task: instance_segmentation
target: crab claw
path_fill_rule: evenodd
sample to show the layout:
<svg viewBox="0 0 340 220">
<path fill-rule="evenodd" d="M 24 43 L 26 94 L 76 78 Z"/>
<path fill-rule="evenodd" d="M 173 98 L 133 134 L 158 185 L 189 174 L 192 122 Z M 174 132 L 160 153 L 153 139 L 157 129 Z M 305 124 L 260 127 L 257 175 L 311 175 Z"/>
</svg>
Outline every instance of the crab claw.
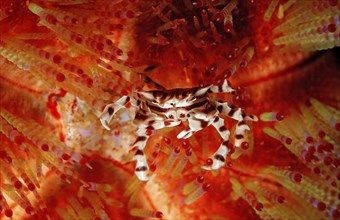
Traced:
<svg viewBox="0 0 340 220">
<path fill-rule="evenodd" d="M 151 100 L 153 100 L 155 98 L 152 92 L 146 91 L 136 91 L 136 93 L 143 95 L 146 99 Z"/>
<path fill-rule="evenodd" d="M 110 131 L 110 129 L 107 124 L 107 121 L 106 120 L 101 118 L 100 121 L 102 125 L 105 129 Z"/>
<path fill-rule="evenodd" d="M 107 105 L 103 111 L 100 116 L 100 121 L 102 125 L 105 129 L 110 130 L 109 126 L 108 125 L 112 119 L 114 115 L 113 112 L 112 108 L 114 104 L 109 104 L 111 105 Z"/>
<path fill-rule="evenodd" d="M 222 93 L 222 92 L 226 93 L 230 93 L 234 94 L 235 92 L 235 90 L 231 87 L 228 85 L 228 80 L 227 82 L 226 78 L 221 86 L 215 85 L 213 85 L 210 89 L 211 92 L 216 93 Z"/>
<path fill-rule="evenodd" d="M 224 92 L 230 93 L 234 93 L 235 91 L 233 88 L 228 85 L 228 81 L 225 79 L 222 86 Z"/>
</svg>

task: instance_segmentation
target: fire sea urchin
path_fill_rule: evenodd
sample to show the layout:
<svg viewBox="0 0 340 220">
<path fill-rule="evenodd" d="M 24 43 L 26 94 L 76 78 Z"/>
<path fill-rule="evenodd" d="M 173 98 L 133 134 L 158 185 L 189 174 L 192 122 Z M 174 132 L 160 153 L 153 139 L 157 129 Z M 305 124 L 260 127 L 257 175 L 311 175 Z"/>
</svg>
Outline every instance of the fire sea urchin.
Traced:
<svg viewBox="0 0 340 220">
<path fill-rule="evenodd" d="M 0 219 L 115 219 L 147 219 L 152 218 L 177 219 L 340 219 L 340 214 L 340 110 L 340 61 L 339 57 L 340 33 L 340 0 L 181 0 L 1 0 L 0 8 Z"/>
</svg>

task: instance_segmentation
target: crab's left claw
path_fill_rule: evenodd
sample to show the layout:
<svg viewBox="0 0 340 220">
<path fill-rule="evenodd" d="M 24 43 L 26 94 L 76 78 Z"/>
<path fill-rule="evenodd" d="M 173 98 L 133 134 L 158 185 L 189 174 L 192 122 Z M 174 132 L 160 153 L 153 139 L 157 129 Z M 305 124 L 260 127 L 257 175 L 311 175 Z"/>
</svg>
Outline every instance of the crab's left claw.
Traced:
<svg viewBox="0 0 340 220">
<path fill-rule="evenodd" d="M 102 125 L 105 129 L 110 131 L 110 129 L 107 124 L 107 121 L 105 119 L 101 118 L 100 120 Z"/>
<path fill-rule="evenodd" d="M 113 110 L 112 111 L 113 107 L 114 104 L 109 104 L 111 105 L 107 105 L 103 111 L 100 116 L 100 120 L 102 125 L 105 129 L 110 130 L 110 129 L 108 125 L 112 119 L 114 115 Z"/>
</svg>

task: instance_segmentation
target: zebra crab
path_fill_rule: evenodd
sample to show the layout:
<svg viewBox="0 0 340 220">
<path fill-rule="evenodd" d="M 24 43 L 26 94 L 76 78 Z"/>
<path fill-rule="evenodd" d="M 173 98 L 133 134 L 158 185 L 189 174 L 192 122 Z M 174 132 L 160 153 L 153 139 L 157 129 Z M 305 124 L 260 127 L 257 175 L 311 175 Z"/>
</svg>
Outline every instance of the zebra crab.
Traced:
<svg viewBox="0 0 340 220">
<path fill-rule="evenodd" d="M 158 130 L 167 127 L 174 127 L 180 125 L 183 121 L 188 121 L 188 128 L 184 130 L 177 135 L 177 139 L 185 139 L 189 138 L 195 133 L 205 128 L 210 125 L 214 126 L 223 140 L 218 149 L 211 157 L 212 164 L 202 166 L 203 169 L 210 170 L 215 170 L 225 165 L 227 155 L 230 151 L 228 144 L 230 132 L 224 125 L 224 119 L 219 116 L 222 115 L 227 116 L 237 121 L 234 137 L 234 146 L 239 148 L 244 141 L 244 134 L 246 130 L 250 130 L 249 126 L 244 121 L 258 121 L 257 117 L 252 115 L 248 115 L 241 109 L 222 101 L 216 101 L 208 96 L 212 93 L 230 93 L 234 94 L 234 89 L 228 85 L 228 81 L 225 79 L 222 85 L 210 85 L 203 87 L 197 87 L 186 89 L 179 89 L 167 90 L 163 87 L 157 84 L 159 90 L 149 91 L 145 91 L 141 90 L 134 92 L 132 96 L 123 96 L 115 102 L 106 106 L 100 116 L 101 123 L 105 129 L 110 130 L 108 125 L 116 113 L 128 103 L 130 102 L 135 113 L 134 122 L 138 127 L 137 133 L 137 138 L 133 145 L 137 150 L 133 159 L 136 161 L 135 175 L 142 181 L 146 181 L 150 178 L 147 175 L 149 168 L 145 154 L 143 152 L 149 137 L 147 134 L 149 130 Z"/>
</svg>

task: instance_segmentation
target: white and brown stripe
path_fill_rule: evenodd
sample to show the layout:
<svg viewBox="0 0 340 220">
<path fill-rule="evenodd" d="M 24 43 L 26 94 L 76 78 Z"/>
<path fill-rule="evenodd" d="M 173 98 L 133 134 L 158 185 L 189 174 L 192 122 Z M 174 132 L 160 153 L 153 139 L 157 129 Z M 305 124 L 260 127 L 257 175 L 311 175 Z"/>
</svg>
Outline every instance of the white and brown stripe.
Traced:
<svg viewBox="0 0 340 220">
<path fill-rule="evenodd" d="M 250 129 L 244 121 L 257 121 L 256 117 L 251 115 L 247 116 L 243 109 L 228 104 L 227 102 L 217 101 L 209 97 L 209 93 L 234 93 L 234 89 L 228 86 L 226 79 L 221 85 L 212 85 L 204 87 L 197 87 L 189 89 L 180 89 L 166 90 L 161 86 L 153 81 L 145 75 L 143 80 L 160 90 L 148 91 L 137 91 L 132 97 L 124 96 L 115 102 L 106 106 L 100 117 L 101 122 L 106 129 L 110 129 L 108 126 L 115 114 L 130 101 L 132 108 L 135 112 L 134 123 L 138 126 L 137 137 L 133 145 L 137 150 L 134 158 L 137 162 L 135 172 L 136 176 L 141 180 L 145 181 L 149 179 L 147 175 L 149 168 L 143 150 L 146 145 L 150 135 L 152 135 L 152 131 L 161 129 L 167 127 L 173 127 L 178 125 L 184 121 L 188 121 L 188 128 L 178 134 L 176 138 L 183 139 L 189 138 L 194 134 L 212 124 L 223 139 L 223 141 L 217 151 L 210 157 L 213 162 L 211 165 L 202 167 L 207 170 L 218 169 L 225 165 L 228 153 L 230 151 L 228 147 L 230 132 L 224 125 L 224 119 L 218 116 L 223 115 L 232 118 L 238 121 L 234 134 L 235 146 L 239 147 L 245 139 L 245 131 Z"/>
</svg>

